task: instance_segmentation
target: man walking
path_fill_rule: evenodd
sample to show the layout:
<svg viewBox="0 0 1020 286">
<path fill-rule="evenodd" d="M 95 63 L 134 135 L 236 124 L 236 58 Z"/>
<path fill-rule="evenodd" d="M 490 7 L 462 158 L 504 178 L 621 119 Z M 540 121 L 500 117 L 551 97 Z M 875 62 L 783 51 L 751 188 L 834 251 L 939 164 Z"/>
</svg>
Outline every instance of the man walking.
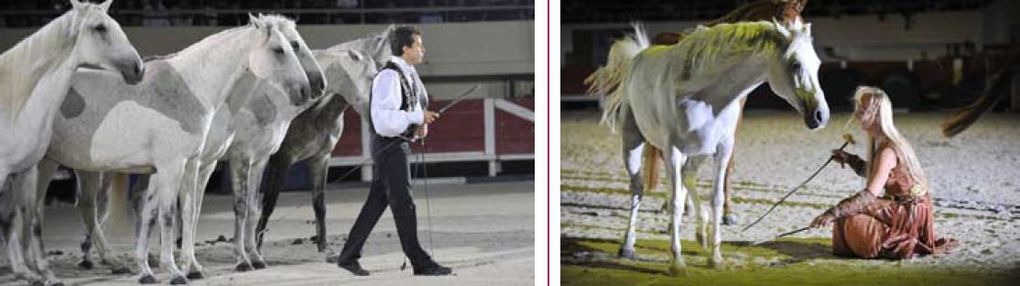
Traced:
<svg viewBox="0 0 1020 286">
<path fill-rule="evenodd" d="M 409 141 L 427 136 L 427 126 L 439 117 L 438 113 L 424 110 L 428 99 L 424 86 L 413 65 L 421 63 L 425 54 L 420 32 L 412 27 L 403 26 L 395 29 L 389 36 L 389 43 L 393 57 L 374 78 L 370 98 L 370 126 L 372 133 L 371 148 L 375 178 L 371 185 L 369 195 L 338 258 L 338 266 L 359 276 L 366 276 L 370 274 L 358 263 L 363 245 L 385 209 L 389 205 L 394 218 L 403 251 L 411 262 L 415 275 L 448 275 L 452 273 L 450 268 L 439 265 L 422 248 L 418 239 L 415 206 L 411 196 L 410 171 L 408 159 L 410 152 Z"/>
</svg>

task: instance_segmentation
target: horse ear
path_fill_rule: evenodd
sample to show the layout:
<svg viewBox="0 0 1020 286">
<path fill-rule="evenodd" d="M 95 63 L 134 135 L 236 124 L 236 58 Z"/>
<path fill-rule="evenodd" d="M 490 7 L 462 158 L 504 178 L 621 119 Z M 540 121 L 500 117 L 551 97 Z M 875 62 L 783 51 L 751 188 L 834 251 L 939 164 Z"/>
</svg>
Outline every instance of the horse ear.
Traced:
<svg viewBox="0 0 1020 286">
<path fill-rule="evenodd" d="M 102 11 L 107 12 L 112 3 L 112 0 L 106 0 L 100 4 L 99 5 Z"/>
<path fill-rule="evenodd" d="M 257 17 L 250 13 L 248 13 L 249 19 L 249 24 L 253 26 L 253 27 L 257 29 L 261 29 L 262 27 L 263 26 L 261 21 Z"/>
<path fill-rule="evenodd" d="M 810 35 L 811 33 L 811 23 L 806 23 L 805 22 L 803 32 L 804 30 L 805 34 Z"/>
<path fill-rule="evenodd" d="M 788 38 L 792 35 L 788 27 L 788 23 L 780 23 L 776 18 L 772 18 L 772 22 L 776 28 L 776 30 L 786 38 Z"/>
<path fill-rule="evenodd" d="M 361 59 L 360 55 L 354 51 L 352 50 L 348 50 L 348 54 L 352 59 L 356 61 L 360 61 Z"/>
<path fill-rule="evenodd" d="M 73 8 L 76 9 L 80 7 L 81 7 L 82 4 L 83 3 L 78 0 L 71 0 L 69 1 Z"/>
</svg>

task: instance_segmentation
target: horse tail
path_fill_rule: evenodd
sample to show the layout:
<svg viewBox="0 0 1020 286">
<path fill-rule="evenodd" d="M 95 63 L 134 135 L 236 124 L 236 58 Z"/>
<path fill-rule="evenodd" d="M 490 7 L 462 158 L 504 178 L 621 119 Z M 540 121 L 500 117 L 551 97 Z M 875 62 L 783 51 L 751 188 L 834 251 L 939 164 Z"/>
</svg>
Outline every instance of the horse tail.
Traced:
<svg viewBox="0 0 1020 286">
<path fill-rule="evenodd" d="M 601 121 L 611 127 L 615 126 L 615 120 L 624 101 L 624 83 L 630 71 L 632 61 L 639 52 L 650 46 L 648 38 L 640 24 L 633 23 L 634 33 L 615 41 L 610 49 L 606 65 L 599 68 L 585 79 L 584 83 L 589 86 L 587 93 L 593 96 L 606 96 L 605 106 Z"/>
<path fill-rule="evenodd" d="M 662 164 L 661 156 L 662 152 L 657 148 L 646 143 L 642 153 L 641 173 L 644 184 L 643 185 L 644 193 L 647 194 L 653 191 L 658 184 L 660 178 L 660 174 L 659 170 Z"/>
</svg>

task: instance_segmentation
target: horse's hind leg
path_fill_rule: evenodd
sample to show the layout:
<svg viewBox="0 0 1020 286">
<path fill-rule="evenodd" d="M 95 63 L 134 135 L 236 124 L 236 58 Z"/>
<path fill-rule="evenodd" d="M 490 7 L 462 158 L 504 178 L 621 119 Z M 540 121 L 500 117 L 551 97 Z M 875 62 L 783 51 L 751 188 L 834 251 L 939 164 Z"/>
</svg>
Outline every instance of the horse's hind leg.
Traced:
<svg viewBox="0 0 1020 286">
<path fill-rule="evenodd" d="M 75 170 L 77 181 L 78 189 L 77 211 L 82 220 L 85 227 L 85 233 L 84 238 L 80 246 L 82 251 L 82 259 L 77 266 L 83 269 L 92 269 L 94 266 L 91 256 L 91 251 L 96 232 L 99 228 L 96 203 L 96 195 L 106 189 L 99 187 L 101 185 L 101 174 L 97 172 Z"/>
<path fill-rule="evenodd" d="M 125 274 L 131 271 L 126 265 L 115 258 L 109 242 L 102 227 L 106 222 L 111 210 L 109 207 L 111 199 L 123 199 L 125 198 L 113 197 L 110 194 L 111 186 L 115 185 L 126 188 L 128 183 L 126 180 L 127 175 L 115 175 L 112 173 L 104 173 L 100 176 L 101 180 L 100 187 L 95 195 L 97 220 L 98 224 L 95 227 L 92 237 L 96 245 L 96 250 L 101 264 L 111 267 L 111 274 Z M 119 181 L 114 180 L 119 177 Z"/>
<path fill-rule="evenodd" d="M 731 195 L 732 191 L 730 182 L 733 172 L 735 164 L 735 160 L 731 149 L 730 158 L 727 162 L 725 173 L 725 177 L 723 189 L 724 191 L 723 218 L 722 224 L 727 225 L 737 225 L 737 217 L 731 210 Z M 743 97 L 740 101 L 740 112 L 737 121 L 732 140 L 734 147 L 736 140 L 737 132 L 736 132 L 741 124 L 744 114 L 744 108 L 748 97 Z"/>
<path fill-rule="evenodd" d="M 266 176 L 265 187 L 261 188 L 264 193 L 261 203 L 262 211 L 255 231 L 256 235 L 256 247 L 261 248 L 269 220 L 275 208 L 283 180 L 290 164 L 281 153 L 285 152 L 281 150 L 278 154 L 271 156 L 266 171 Z"/>
<path fill-rule="evenodd" d="M 645 147 L 644 138 L 642 137 L 633 117 L 626 105 L 622 107 L 622 115 L 621 129 L 623 142 L 623 157 L 625 165 L 630 181 L 631 200 L 628 226 L 624 236 L 623 243 L 619 249 L 618 256 L 624 258 L 634 258 L 635 254 L 634 245 L 636 241 L 636 225 L 641 202 L 643 197 L 644 187 L 641 171 L 642 167 L 643 151 Z"/>
<path fill-rule="evenodd" d="M 325 218 L 326 211 L 324 203 L 324 192 L 326 185 L 327 178 L 329 153 L 319 155 L 315 156 L 308 160 L 312 182 L 312 198 L 314 213 L 315 211 L 316 225 L 317 247 L 319 252 L 325 251 L 327 241 L 326 241 Z"/>
</svg>

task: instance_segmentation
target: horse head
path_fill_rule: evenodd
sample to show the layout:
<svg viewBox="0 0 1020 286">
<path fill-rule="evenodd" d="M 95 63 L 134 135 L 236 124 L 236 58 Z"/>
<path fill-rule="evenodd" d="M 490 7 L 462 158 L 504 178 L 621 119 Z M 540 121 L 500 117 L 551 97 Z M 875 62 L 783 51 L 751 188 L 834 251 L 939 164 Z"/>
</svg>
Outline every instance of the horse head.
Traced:
<svg viewBox="0 0 1020 286">
<path fill-rule="evenodd" d="M 272 86 L 283 91 L 292 98 L 310 98 L 313 92 L 306 71 L 294 48 L 282 31 L 281 22 L 293 22 L 289 20 L 280 21 L 278 16 L 267 16 L 261 15 L 257 17 L 250 15 L 250 28 L 255 29 L 259 36 L 253 38 L 255 47 L 249 54 L 247 65 L 250 71 L 258 78 L 265 81 Z"/>
<path fill-rule="evenodd" d="M 100 4 L 95 4 L 71 0 L 73 8 L 69 11 L 72 25 L 68 30 L 70 36 L 76 39 L 73 54 L 79 58 L 82 65 L 94 66 L 111 71 L 119 72 L 128 84 L 136 84 L 142 80 L 144 73 L 144 64 L 141 58 L 117 22 L 108 15 L 107 11 L 113 0 L 108 0 Z"/>
<path fill-rule="evenodd" d="M 329 50 L 317 51 L 317 57 L 323 65 L 326 72 L 327 86 L 327 94 L 339 95 L 353 107 L 363 116 L 368 116 L 369 95 L 373 79 L 377 71 L 377 63 L 373 58 L 361 51 L 354 49 L 347 50 L 331 49 Z"/>
<path fill-rule="evenodd" d="M 829 118 L 829 109 L 818 79 L 818 72 L 821 63 L 813 47 L 810 29 L 810 24 L 805 24 L 799 17 L 787 23 L 773 22 L 779 33 L 789 41 L 784 53 L 777 53 L 777 57 L 769 64 L 768 81 L 772 91 L 785 100 L 801 114 L 808 129 L 817 129 L 825 126 Z"/>
<path fill-rule="evenodd" d="M 298 98 L 292 97 L 290 102 L 294 105 L 303 105 L 304 103 L 318 99 L 323 93 L 326 83 L 322 69 L 309 48 L 298 31 L 296 29 L 296 25 L 293 20 L 277 15 L 266 15 L 266 20 L 277 22 L 281 32 L 295 53 L 308 79 L 312 89 L 309 97 Z"/>
</svg>

